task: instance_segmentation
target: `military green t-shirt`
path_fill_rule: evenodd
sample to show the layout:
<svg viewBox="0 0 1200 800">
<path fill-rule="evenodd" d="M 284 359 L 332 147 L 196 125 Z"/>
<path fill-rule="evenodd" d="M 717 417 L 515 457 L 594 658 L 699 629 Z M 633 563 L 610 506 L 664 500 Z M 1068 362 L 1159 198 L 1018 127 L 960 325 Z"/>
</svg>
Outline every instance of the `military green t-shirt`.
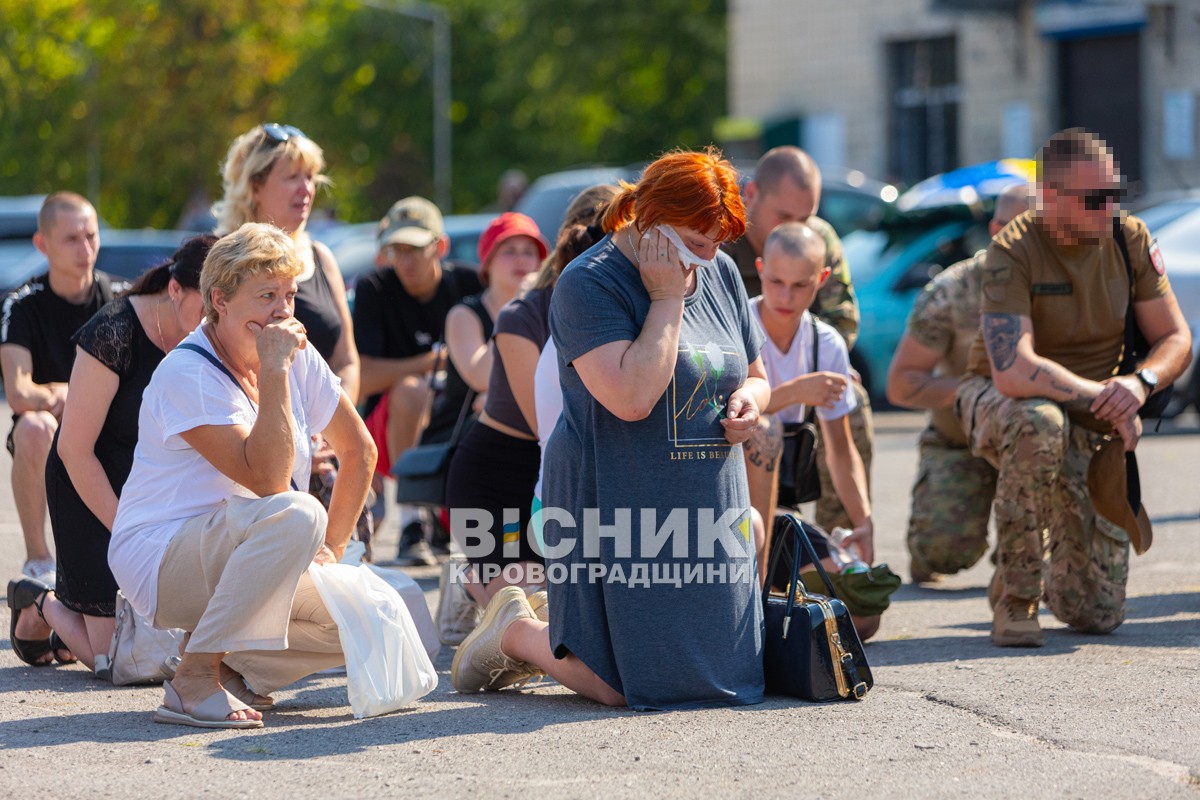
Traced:
<svg viewBox="0 0 1200 800">
<path fill-rule="evenodd" d="M 1110 239 L 1098 244 L 1064 246 L 1055 244 L 1031 212 L 1024 212 L 995 237 L 987 252 L 980 313 L 1013 314 L 1031 318 L 1035 352 L 1061 365 L 1087 380 L 1102 381 L 1115 375 L 1122 357 L 1125 314 L 1131 292 L 1117 241 Z M 1166 296 L 1171 290 L 1167 277 L 1154 266 L 1150 254 L 1151 238 L 1143 221 L 1127 215 L 1122 227 L 1131 257 L 1134 277 L 1133 297 L 1138 302 Z M 988 377 L 992 375 L 981 333 L 971 349 L 969 371 Z"/>
</svg>

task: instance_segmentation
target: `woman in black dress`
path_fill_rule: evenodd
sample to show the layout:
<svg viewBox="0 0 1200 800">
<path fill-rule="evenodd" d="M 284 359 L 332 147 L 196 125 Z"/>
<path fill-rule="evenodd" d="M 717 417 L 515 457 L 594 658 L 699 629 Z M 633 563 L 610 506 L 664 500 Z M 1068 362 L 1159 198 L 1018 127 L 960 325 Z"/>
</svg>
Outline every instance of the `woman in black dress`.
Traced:
<svg viewBox="0 0 1200 800">
<path fill-rule="evenodd" d="M 187 240 L 169 261 L 145 273 L 127 293 L 105 306 L 75 334 L 76 355 L 69 388 L 76 399 L 68 403 L 46 465 L 47 498 L 58 563 L 56 589 L 27 578 L 9 586 L 10 607 L 17 620 L 13 629 L 14 650 L 35 665 L 49 664 L 52 657 L 68 662 L 67 650 L 93 670 L 96 656 L 107 653 L 114 629 L 114 606 L 118 587 L 109 568 L 107 554 L 118 497 L 131 469 L 138 433 L 138 416 L 143 392 L 162 357 L 198 325 L 204 312 L 198 282 L 205 257 L 217 237 L 207 234 Z M 20 614 L 32 606 L 37 614 Z M 47 643 L 51 628 L 57 638 Z"/>
</svg>

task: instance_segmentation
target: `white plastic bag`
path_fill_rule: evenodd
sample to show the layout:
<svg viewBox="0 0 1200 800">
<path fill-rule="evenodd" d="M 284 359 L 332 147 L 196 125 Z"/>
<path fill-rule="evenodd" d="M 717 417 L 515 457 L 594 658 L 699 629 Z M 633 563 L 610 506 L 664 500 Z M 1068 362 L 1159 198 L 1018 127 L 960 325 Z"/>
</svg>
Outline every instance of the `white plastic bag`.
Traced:
<svg viewBox="0 0 1200 800">
<path fill-rule="evenodd" d="M 369 563 L 368 568 L 398 592 L 409 610 L 413 622 L 431 661 L 437 658 L 442 646 L 424 592 L 416 581 L 399 569 L 382 568 Z M 360 541 L 350 540 L 340 563 L 356 566 L 361 563 L 365 548 Z"/>
<path fill-rule="evenodd" d="M 365 566 L 354 567 L 338 564 L 310 565 L 309 573 L 322 599 L 338 627 L 339 636 L 346 659 L 348 699 L 355 719 L 389 713 L 407 705 L 431 692 L 437 686 L 437 675 L 414 625 L 407 607 L 397 592 Z"/>
</svg>

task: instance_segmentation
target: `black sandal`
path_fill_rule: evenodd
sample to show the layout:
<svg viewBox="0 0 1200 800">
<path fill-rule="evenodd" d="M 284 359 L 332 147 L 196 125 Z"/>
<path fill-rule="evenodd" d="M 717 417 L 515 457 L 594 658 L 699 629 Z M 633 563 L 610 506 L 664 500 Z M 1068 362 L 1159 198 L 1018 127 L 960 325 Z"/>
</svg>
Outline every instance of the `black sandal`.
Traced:
<svg viewBox="0 0 1200 800">
<path fill-rule="evenodd" d="M 23 577 L 9 582 L 7 589 L 7 601 L 10 612 L 10 641 L 13 650 L 21 660 L 30 665 L 39 667 L 52 665 L 53 661 L 41 662 L 37 661 L 48 653 L 56 656 L 53 646 L 56 634 L 45 640 L 21 640 L 16 637 L 15 632 L 21 612 L 32 606 L 45 622 L 42 610 L 46 595 L 52 588 L 32 578 Z"/>
<path fill-rule="evenodd" d="M 60 638 L 56 632 L 52 632 L 49 639 L 49 646 L 53 654 L 54 660 L 61 665 L 71 665 L 77 663 L 79 658 L 75 657 L 69 646 Z M 60 657 L 60 652 L 64 652 L 68 654 L 69 658 Z"/>
</svg>

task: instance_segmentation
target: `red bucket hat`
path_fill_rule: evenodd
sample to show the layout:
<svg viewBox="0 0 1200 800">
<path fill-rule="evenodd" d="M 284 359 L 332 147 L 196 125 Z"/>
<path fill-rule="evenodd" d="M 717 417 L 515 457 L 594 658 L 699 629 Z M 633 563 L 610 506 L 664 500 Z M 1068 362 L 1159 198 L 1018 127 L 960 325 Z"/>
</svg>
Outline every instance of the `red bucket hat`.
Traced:
<svg viewBox="0 0 1200 800">
<path fill-rule="evenodd" d="M 487 278 L 487 262 L 498 246 L 504 241 L 515 236 L 526 236 L 532 238 L 537 244 L 540 259 L 545 259 L 548 253 L 548 247 L 533 219 L 519 212 L 506 212 L 492 221 L 480 237 L 477 250 L 480 264 L 480 277 L 486 284 Z"/>
</svg>

